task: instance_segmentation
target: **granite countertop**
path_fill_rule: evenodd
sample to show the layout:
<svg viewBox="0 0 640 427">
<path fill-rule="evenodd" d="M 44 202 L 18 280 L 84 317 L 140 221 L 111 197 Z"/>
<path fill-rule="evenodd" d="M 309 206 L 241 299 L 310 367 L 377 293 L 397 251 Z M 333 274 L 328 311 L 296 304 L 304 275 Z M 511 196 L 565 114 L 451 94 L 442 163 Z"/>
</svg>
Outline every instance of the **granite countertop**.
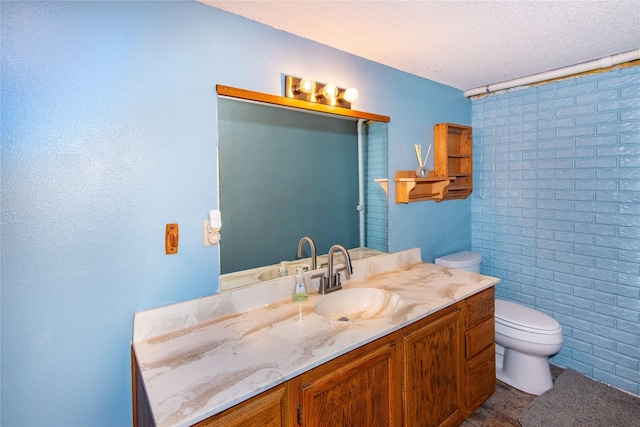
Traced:
<svg viewBox="0 0 640 427">
<path fill-rule="evenodd" d="M 153 415 L 158 427 L 188 426 L 211 416 L 343 354 L 412 323 L 497 283 L 497 278 L 446 268 L 421 261 L 420 250 L 415 249 L 354 261 L 354 273 L 351 279 L 343 282 L 343 289 L 363 287 L 383 289 L 400 296 L 400 306 L 392 315 L 372 320 L 332 321 L 315 313 L 313 305 L 325 296 L 316 294 L 317 285 L 309 281 L 310 272 L 306 275 L 309 298 L 307 302 L 292 302 L 291 297 L 294 287 L 294 278 L 290 277 L 182 303 L 138 313 L 134 321 L 133 347 Z"/>
</svg>

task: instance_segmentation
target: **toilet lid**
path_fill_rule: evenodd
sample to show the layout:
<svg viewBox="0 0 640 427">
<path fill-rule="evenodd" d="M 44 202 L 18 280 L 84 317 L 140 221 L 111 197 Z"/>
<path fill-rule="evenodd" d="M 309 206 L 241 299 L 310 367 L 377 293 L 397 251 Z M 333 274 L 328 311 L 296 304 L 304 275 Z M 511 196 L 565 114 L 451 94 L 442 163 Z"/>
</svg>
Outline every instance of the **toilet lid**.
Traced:
<svg viewBox="0 0 640 427">
<path fill-rule="evenodd" d="M 523 305 L 507 301 L 495 299 L 495 318 L 496 322 L 505 325 L 505 326 L 543 334 L 548 334 L 560 330 L 560 324 L 553 318 L 543 313 Z"/>
<path fill-rule="evenodd" d="M 456 268 L 462 268 L 469 267 L 480 264 L 482 260 L 482 254 L 476 253 L 469 251 L 463 251 L 436 258 L 434 262 L 435 264 L 447 267 Z"/>
</svg>

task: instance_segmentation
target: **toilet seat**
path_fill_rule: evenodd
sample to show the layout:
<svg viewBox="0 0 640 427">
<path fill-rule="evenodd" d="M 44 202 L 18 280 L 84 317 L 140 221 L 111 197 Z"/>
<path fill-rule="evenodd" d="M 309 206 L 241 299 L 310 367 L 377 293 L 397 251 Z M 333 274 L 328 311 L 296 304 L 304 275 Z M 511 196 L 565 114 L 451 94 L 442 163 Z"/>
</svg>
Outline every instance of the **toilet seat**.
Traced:
<svg viewBox="0 0 640 427">
<path fill-rule="evenodd" d="M 561 333 L 561 326 L 556 320 L 545 314 L 525 306 L 507 301 L 495 299 L 495 322 L 506 327 L 541 335 L 553 335 Z"/>
</svg>

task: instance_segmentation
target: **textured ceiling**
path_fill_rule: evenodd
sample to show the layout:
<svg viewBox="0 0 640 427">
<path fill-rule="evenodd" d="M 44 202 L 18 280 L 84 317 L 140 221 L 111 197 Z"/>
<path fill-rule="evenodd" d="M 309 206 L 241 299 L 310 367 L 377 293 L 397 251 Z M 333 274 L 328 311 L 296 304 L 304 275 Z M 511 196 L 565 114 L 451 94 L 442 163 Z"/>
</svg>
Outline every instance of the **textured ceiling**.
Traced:
<svg viewBox="0 0 640 427">
<path fill-rule="evenodd" d="M 640 48 L 640 0 L 576 1 L 372 1 L 232 1 L 198 0 L 206 4 L 380 63 L 463 90 L 467 90 L 601 58 Z M 340 21 L 350 25 L 336 25 Z"/>
</svg>

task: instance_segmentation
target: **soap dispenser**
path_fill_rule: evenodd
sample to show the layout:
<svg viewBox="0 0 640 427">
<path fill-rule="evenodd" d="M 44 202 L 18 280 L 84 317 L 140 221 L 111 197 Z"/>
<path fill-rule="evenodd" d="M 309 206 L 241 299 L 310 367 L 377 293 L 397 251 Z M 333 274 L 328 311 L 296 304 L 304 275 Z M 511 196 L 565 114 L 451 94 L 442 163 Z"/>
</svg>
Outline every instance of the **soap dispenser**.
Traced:
<svg viewBox="0 0 640 427">
<path fill-rule="evenodd" d="M 279 273 L 280 277 L 286 277 L 288 274 L 287 264 L 286 261 L 282 261 L 280 264 Z"/>
<path fill-rule="evenodd" d="M 304 267 L 299 265 L 296 272 L 296 284 L 293 296 L 293 302 L 300 302 L 308 300 L 308 295 L 306 289 L 304 281 L 303 273 Z"/>
</svg>

